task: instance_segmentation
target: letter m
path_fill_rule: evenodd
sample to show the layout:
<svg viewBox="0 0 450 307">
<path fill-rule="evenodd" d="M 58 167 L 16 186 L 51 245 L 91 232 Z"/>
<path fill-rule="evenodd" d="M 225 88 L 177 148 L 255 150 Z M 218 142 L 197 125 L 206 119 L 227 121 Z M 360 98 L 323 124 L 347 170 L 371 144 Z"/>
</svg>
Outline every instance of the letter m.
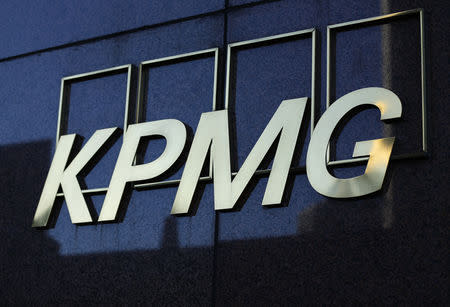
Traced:
<svg viewBox="0 0 450 307">
<path fill-rule="evenodd" d="M 237 201 L 272 145 L 280 134 L 280 137 L 264 196 L 262 205 L 273 205 L 281 203 L 287 178 L 307 101 L 307 97 L 298 99 L 286 100 L 281 103 L 256 143 L 237 174 L 232 181 L 230 158 L 230 148 L 228 118 L 228 110 L 203 113 L 200 119 L 172 209 L 171 214 L 187 214 L 189 210 L 197 183 L 208 152 L 210 149 L 213 168 L 214 196 L 215 210 L 222 210 L 233 209 Z"/>
</svg>

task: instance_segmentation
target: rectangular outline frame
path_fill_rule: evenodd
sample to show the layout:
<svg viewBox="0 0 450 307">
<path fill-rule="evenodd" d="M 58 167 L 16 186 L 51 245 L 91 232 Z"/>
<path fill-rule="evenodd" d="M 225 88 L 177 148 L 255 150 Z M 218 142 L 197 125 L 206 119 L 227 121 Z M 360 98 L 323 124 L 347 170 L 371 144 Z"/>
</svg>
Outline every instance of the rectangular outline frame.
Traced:
<svg viewBox="0 0 450 307">
<path fill-rule="evenodd" d="M 341 23 L 327 26 L 327 45 L 326 86 L 326 109 L 328 109 L 330 105 L 330 85 L 332 81 L 330 76 L 331 68 L 331 47 L 332 31 L 353 27 L 362 28 L 362 27 L 375 25 L 381 22 L 383 24 L 387 23 L 400 17 L 409 16 L 419 14 L 420 40 L 421 76 L 421 91 L 422 113 L 422 152 L 407 154 L 402 154 L 391 156 L 390 160 L 397 160 L 411 158 L 421 158 L 426 156 L 428 152 L 428 143 L 426 101 L 426 69 L 425 46 L 424 12 L 422 8 L 418 8 L 409 10 L 368 18 Z M 330 161 L 330 153 L 328 145 L 327 154 L 327 164 L 332 166 L 361 163 L 368 160 L 368 157 L 346 159 L 342 160 Z"/>
<path fill-rule="evenodd" d="M 105 69 L 64 77 L 61 80 L 61 84 L 59 105 L 57 129 L 56 140 L 56 145 L 57 147 L 62 131 L 62 123 L 64 119 L 67 125 L 68 119 L 63 117 L 67 114 L 66 106 L 67 96 L 66 91 L 69 85 L 69 82 L 86 80 L 100 78 L 104 76 L 108 76 L 126 72 L 127 74 L 127 84 L 124 119 L 124 124 L 123 128 L 124 132 L 123 136 L 125 136 L 125 132 L 128 126 L 130 97 L 131 93 L 131 89 L 134 66 L 131 64 L 117 66 Z M 86 189 L 82 190 L 82 194 L 94 194 L 107 192 L 108 187 L 100 188 Z M 63 192 L 56 194 L 57 197 L 64 196 Z"/>
<path fill-rule="evenodd" d="M 276 44 L 276 42 L 280 41 L 301 39 L 310 34 L 312 43 L 311 48 L 311 86 L 310 109 L 311 107 L 310 122 L 311 134 L 314 129 L 315 123 L 315 95 L 316 91 L 315 87 L 316 77 L 316 42 L 317 32 L 315 28 L 311 28 L 302 30 L 280 34 L 266 37 L 248 40 L 228 44 L 227 51 L 226 76 L 225 91 L 225 109 L 228 110 L 229 102 L 231 59 L 232 48 L 236 48 L 245 46 L 246 47 L 253 45 L 257 45 L 261 43 L 265 43 Z M 270 173 L 271 169 L 257 169 L 253 175 L 266 175 Z M 307 167 L 301 166 L 291 167 L 289 172 L 304 172 Z M 236 176 L 237 172 L 232 172 L 232 176 Z"/>
<path fill-rule="evenodd" d="M 142 118 L 141 110 L 143 105 L 144 93 L 145 86 L 142 83 L 144 78 L 143 75 L 143 71 L 146 67 L 150 68 L 153 66 L 161 66 L 166 64 L 170 64 L 174 62 L 184 62 L 200 56 L 204 56 L 210 54 L 214 54 L 214 69 L 213 94 L 212 111 L 216 111 L 217 103 L 218 75 L 219 55 L 219 47 L 208 49 L 171 56 L 145 61 L 141 62 L 139 66 L 138 96 L 136 111 L 136 123 L 140 123 Z M 160 187 L 178 185 L 181 181 L 181 177 L 180 179 L 176 179 L 161 181 L 137 184 L 132 185 L 138 190 L 142 189 Z M 206 182 L 212 180 L 212 159 L 210 159 L 209 172 L 208 176 L 199 177 L 199 182 Z"/>
</svg>

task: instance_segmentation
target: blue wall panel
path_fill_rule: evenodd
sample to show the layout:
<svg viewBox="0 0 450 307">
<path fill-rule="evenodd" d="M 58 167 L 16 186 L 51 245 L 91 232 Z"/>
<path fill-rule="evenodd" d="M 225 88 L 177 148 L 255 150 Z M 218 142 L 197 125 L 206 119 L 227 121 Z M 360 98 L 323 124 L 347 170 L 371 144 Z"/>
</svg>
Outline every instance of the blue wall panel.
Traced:
<svg viewBox="0 0 450 307">
<path fill-rule="evenodd" d="M 22 305 L 75 304 L 211 305 L 386 304 L 443 304 L 448 301 L 448 165 L 448 18 L 449 8 L 446 1 L 305 1 L 301 0 L 257 1 L 222 1 L 79 2 L 71 6 L 67 3 L 2 3 L 0 36 L 3 42 L 0 52 L 0 176 L 1 195 L 0 208 L 0 296 L 6 304 Z M 127 64 L 137 66 L 143 61 L 216 47 L 220 47 L 218 109 L 223 109 L 226 44 L 310 28 L 317 28 L 316 94 L 317 120 L 326 109 L 326 25 L 420 7 L 424 8 L 426 18 L 429 139 L 429 153 L 426 158 L 391 161 L 382 191 L 359 199 L 337 200 L 324 197 L 313 190 L 304 172 L 289 177 L 283 205 L 264 209 L 261 204 L 268 176 L 253 178 L 234 212 L 214 212 L 214 186 L 210 183 L 199 183 L 195 215 L 174 217 L 170 211 L 178 186 L 133 191 L 119 223 L 73 225 L 63 199 L 58 200 L 59 216 L 54 227 L 46 230 L 31 228 L 31 222 L 54 153 L 61 77 Z M 393 90 L 402 100 L 404 110 L 402 120 L 386 124 L 380 123 L 378 110 L 368 109 L 350 118 L 333 143 L 333 159 L 350 158 L 355 141 L 395 135 L 394 154 L 417 152 L 421 149 L 420 60 L 418 20 L 412 17 L 399 19 L 387 24 L 339 31 L 335 33 L 332 101 L 360 87 L 381 86 Z M 241 165 L 282 99 L 311 96 L 311 37 L 304 38 L 233 50 L 230 113 L 232 117 L 235 170 Z M 181 119 L 194 132 L 201 113 L 212 109 L 214 57 L 203 57 L 150 68 L 146 87 L 144 120 Z M 96 129 L 123 125 L 126 73 L 72 83 L 67 132 L 82 134 L 85 143 Z M 107 187 L 122 141 L 121 137 L 85 179 L 88 187 Z M 295 166 L 304 166 L 310 131 L 309 114 L 305 114 Z M 158 139 L 149 141 L 145 161 L 149 161 L 161 154 L 165 141 Z M 364 166 L 333 168 L 336 176 L 347 177 L 362 174 Z M 86 197 L 98 213 L 101 209 L 104 194 Z M 184 166 L 176 170 L 160 180 L 180 178 Z"/>
<path fill-rule="evenodd" d="M 134 29 L 206 13 L 222 9 L 224 5 L 223 0 L 189 1 L 172 0 L 150 1 L 87 1 L 6 1 L 2 1 L 2 8 L 0 12 L 0 18 L 3 22 L 0 33 L 3 42 L 0 51 L 0 57 L 7 57 L 74 42 L 100 36 L 109 35 L 122 31 L 129 31 Z"/>
</svg>

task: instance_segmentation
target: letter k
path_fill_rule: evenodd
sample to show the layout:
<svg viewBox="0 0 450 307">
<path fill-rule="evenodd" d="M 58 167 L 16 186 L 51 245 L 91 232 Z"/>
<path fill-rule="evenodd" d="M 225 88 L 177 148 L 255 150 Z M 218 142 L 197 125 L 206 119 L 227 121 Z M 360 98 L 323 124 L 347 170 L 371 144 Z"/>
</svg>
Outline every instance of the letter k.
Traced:
<svg viewBox="0 0 450 307">
<path fill-rule="evenodd" d="M 32 223 L 32 227 L 44 227 L 48 225 L 50 215 L 52 211 L 60 183 L 61 184 L 72 223 L 85 223 L 92 222 L 92 218 L 78 182 L 77 176 L 100 149 L 104 146 L 107 141 L 119 128 L 108 128 L 96 131 L 69 165 L 66 167 L 76 136 L 76 134 L 65 135 L 61 137 L 57 145 L 56 151 L 46 180 L 44 186 Z"/>
</svg>

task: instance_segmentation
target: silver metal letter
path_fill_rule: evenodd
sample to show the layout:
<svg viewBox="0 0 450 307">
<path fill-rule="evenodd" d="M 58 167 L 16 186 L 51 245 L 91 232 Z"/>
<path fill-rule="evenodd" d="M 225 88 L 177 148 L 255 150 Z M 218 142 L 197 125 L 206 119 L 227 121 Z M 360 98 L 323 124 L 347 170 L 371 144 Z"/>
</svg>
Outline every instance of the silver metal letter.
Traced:
<svg viewBox="0 0 450 307">
<path fill-rule="evenodd" d="M 109 128 L 96 131 L 67 168 L 65 168 L 76 136 L 75 134 L 61 136 L 56 149 L 53 161 L 50 168 L 32 224 L 32 227 L 43 227 L 47 226 L 48 222 L 60 184 L 62 187 L 72 223 L 83 223 L 92 222 L 92 218 L 90 214 L 76 176 L 86 165 L 113 134 L 119 128 Z"/>
<path fill-rule="evenodd" d="M 228 118 L 228 110 L 203 113 L 200 119 L 197 129 L 171 212 L 173 214 L 183 214 L 188 213 L 194 192 L 210 145 L 211 145 L 211 157 L 213 164 L 214 194 L 215 210 L 232 209 L 274 141 L 280 135 L 279 142 L 263 200 L 263 205 L 272 205 L 281 203 L 285 185 L 307 101 L 307 97 L 298 99 L 286 100 L 282 102 L 269 122 L 239 171 L 233 181 L 231 175 Z"/>
<path fill-rule="evenodd" d="M 167 171 L 178 158 L 182 152 L 186 141 L 186 129 L 183 123 L 174 119 L 162 120 L 131 125 L 128 127 L 110 183 L 98 221 L 112 221 L 116 219 L 118 209 L 127 182 L 146 180 L 151 179 L 160 175 Z M 133 165 L 140 139 L 144 136 L 149 136 L 152 135 L 162 135 L 166 140 L 166 146 L 164 152 L 155 161 L 140 165 Z"/>
<path fill-rule="evenodd" d="M 360 89 L 345 95 L 332 104 L 322 116 L 312 134 L 307 154 L 307 176 L 312 187 L 321 194 L 329 197 L 340 198 L 358 197 L 372 193 L 381 189 L 387 167 L 395 138 L 387 138 L 365 141 L 356 143 L 352 157 L 369 156 L 368 162 L 364 175 L 346 179 L 340 179 L 333 176 L 328 172 L 326 159 L 328 146 L 330 138 L 339 121 L 351 110 L 360 105 L 374 105 L 378 107 L 381 113 L 381 120 L 393 119 L 401 117 L 402 107 L 400 100 L 394 93 L 386 89 L 373 87 Z"/>
</svg>

